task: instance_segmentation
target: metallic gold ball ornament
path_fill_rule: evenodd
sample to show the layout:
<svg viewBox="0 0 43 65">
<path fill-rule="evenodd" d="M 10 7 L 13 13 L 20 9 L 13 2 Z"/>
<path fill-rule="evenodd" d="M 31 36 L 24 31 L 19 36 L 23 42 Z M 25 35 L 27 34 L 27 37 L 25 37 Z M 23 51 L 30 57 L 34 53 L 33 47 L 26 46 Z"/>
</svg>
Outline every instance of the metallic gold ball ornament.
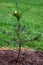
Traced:
<svg viewBox="0 0 43 65">
<path fill-rule="evenodd" d="M 14 13 L 13 11 L 13 16 L 14 16 L 19 20 L 20 19 L 20 15 L 19 12 L 15 11 Z"/>
<path fill-rule="evenodd" d="M 19 13 L 16 11 L 14 11 L 14 15 L 17 15 Z"/>
</svg>

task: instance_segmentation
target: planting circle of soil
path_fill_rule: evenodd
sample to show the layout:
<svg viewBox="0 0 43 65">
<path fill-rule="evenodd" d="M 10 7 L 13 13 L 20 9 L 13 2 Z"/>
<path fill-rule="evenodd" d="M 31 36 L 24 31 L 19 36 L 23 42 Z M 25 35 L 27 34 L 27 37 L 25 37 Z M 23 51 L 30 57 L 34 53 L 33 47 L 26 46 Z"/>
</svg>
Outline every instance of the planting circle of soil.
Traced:
<svg viewBox="0 0 43 65">
<path fill-rule="evenodd" d="M 43 65 L 43 51 L 35 51 L 23 49 L 22 49 L 17 63 L 16 61 L 18 54 L 18 50 L 0 50 L 0 65 Z"/>
</svg>

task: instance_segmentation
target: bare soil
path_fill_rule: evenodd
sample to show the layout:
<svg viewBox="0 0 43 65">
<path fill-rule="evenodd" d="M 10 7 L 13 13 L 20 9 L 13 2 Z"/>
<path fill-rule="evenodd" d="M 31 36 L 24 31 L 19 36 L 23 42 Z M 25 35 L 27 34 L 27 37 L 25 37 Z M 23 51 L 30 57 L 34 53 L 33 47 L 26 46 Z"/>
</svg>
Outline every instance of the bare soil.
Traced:
<svg viewBox="0 0 43 65">
<path fill-rule="evenodd" d="M 18 54 L 18 50 L 0 50 L 0 65 L 43 65 L 43 51 L 36 51 L 30 50 L 22 49 L 20 54 L 18 62 L 16 62 L 16 61 Z"/>
</svg>

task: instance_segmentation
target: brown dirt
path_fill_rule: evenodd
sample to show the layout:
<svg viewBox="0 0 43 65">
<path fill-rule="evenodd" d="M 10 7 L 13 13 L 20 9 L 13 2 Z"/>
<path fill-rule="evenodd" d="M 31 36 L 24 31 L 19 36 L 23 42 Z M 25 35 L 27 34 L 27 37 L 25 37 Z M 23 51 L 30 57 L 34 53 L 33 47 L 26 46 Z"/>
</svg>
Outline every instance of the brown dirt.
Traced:
<svg viewBox="0 0 43 65">
<path fill-rule="evenodd" d="M 18 54 L 18 50 L 0 50 L 0 65 L 43 65 L 43 51 L 36 51 L 30 50 L 22 49 L 20 55 L 18 62 L 19 63 L 16 63 L 16 59 Z"/>
</svg>

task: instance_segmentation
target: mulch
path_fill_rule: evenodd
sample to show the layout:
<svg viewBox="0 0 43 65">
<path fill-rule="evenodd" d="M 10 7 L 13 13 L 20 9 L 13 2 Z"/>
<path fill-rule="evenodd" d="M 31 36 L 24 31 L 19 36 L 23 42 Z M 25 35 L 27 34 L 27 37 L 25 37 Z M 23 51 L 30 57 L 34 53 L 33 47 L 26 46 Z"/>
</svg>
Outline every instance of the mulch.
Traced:
<svg viewBox="0 0 43 65">
<path fill-rule="evenodd" d="M 30 50 L 22 49 L 19 57 L 19 58 L 17 63 L 16 61 L 18 54 L 18 50 L 0 50 L 0 65 L 43 65 L 43 51 L 35 51 L 37 50 L 33 51 L 35 50 Z"/>
</svg>

